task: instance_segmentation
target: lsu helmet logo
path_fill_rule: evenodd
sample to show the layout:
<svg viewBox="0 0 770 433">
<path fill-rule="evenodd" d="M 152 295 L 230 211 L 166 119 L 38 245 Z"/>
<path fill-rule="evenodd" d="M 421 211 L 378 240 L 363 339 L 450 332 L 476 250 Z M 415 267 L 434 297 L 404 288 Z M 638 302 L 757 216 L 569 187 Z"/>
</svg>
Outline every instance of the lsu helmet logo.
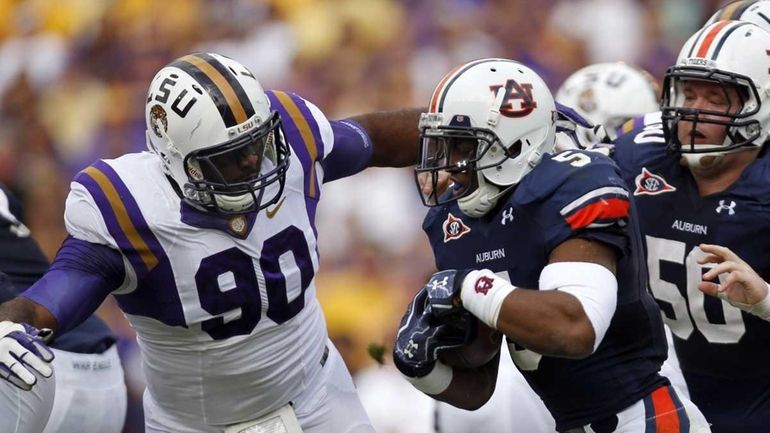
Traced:
<svg viewBox="0 0 770 433">
<path fill-rule="evenodd" d="M 652 173 L 644 167 L 642 169 L 642 173 L 635 178 L 635 182 L 636 188 L 634 192 L 634 196 L 641 195 L 656 195 L 668 192 L 676 191 L 676 188 L 668 183 L 663 177 Z"/>
<path fill-rule="evenodd" d="M 449 213 L 447 219 L 443 224 L 444 240 L 445 243 L 454 240 L 458 239 L 467 233 L 471 231 L 471 230 L 468 226 L 464 224 L 462 220 L 456 217 Z"/>
<path fill-rule="evenodd" d="M 490 90 L 496 95 L 499 90 L 504 87 L 505 93 L 500 108 L 500 114 L 507 117 L 514 118 L 524 117 L 530 114 L 538 106 L 532 95 L 532 84 L 526 83 L 519 84 L 514 79 L 508 79 L 504 85 L 494 85 L 490 86 Z M 520 100 L 518 109 L 514 109 L 513 100 Z"/>
</svg>

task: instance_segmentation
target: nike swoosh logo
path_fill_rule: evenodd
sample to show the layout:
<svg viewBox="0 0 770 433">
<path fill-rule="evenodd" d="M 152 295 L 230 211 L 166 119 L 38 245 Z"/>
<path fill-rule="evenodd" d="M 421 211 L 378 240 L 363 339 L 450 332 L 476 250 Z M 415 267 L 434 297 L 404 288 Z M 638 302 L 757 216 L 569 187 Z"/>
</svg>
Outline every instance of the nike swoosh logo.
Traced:
<svg viewBox="0 0 770 433">
<path fill-rule="evenodd" d="M 268 218 L 272 219 L 277 213 L 281 207 L 286 197 L 283 197 L 277 204 L 273 209 L 266 209 L 266 214 Z"/>
</svg>

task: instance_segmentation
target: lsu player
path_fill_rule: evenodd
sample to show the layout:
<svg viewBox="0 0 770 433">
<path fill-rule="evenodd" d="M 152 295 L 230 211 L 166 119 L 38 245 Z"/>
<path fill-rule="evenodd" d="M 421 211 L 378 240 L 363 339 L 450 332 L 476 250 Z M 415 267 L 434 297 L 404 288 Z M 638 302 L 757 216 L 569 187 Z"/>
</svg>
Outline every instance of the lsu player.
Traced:
<svg viewBox="0 0 770 433">
<path fill-rule="evenodd" d="M 691 36 L 680 51 L 676 64 L 667 71 L 663 86 L 662 112 L 645 116 L 640 127 L 617 139 L 613 155 L 636 199 L 647 255 L 650 287 L 673 334 L 676 352 L 692 399 L 703 412 L 715 432 L 764 432 L 770 423 L 770 375 L 765 367 L 770 361 L 770 330 L 766 282 L 770 277 L 770 262 L 766 237 L 770 236 L 770 217 L 766 205 L 770 199 L 770 161 L 767 154 L 767 143 L 770 138 L 770 56 L 770 34 L 748 21 L 714 21 Z"/>
<path fill-rule="evenodd" d="M 329 121 L 316 106 L 296 95 L 280 91 L 264 91 L 252 73 L 236 61 L 214 53 L 195 53 L 179 58 L 160 70 L 151 82 L 146 101 L 148 151 L 97 162 L 75 176 L 66 204 L 65 221 L 70 236 L 65 240 L 49 272 L 21 296 L 0 307 L 0 318 L 65 332 L 87 317 L 111 292 L 136 331 L 148 387 L 143 397 L 147 432 L 234 432 L 238 431 L 367 432 L 373 431 L 339 354 L 327 338 L 325 323 L 315 292 L 314 277 L 319 264 L 314 219 L 322 184 L 376 164 L 407 166 L 416 159 L 418 109 L 376 113 L 339 121 Z"/>
<path fill-rule="evenodd" d="M 426 394 L 469 410 L 483 405 L 494 389 L 497 359 L 475 369 L 451 368 L 437 359 L 442 350 L 464 344 L 465 329 L 456 326 L 474 319 L 505 333 L 513 361 L 552 413 L 558 432 L 702 432 L 710 430 L 696 407 L 676 391 L 658 371 L 667 351 L 661 315 L 646 288 L 646 275 L 637 223 L 630 194 L 611 159 L 599 154 L 574 149 L 554 154 L 556 109 L 554 99 L 542 79 L 526 65 L 506 59 L 483 59 L 458 66 L 441 81 L 434 92 L 428 113 L 421 115 L 421 160 L 416 171 L 428 173 L 432 188 L 422 201 L 431 207 L 423 225 L 433 249 L 439 271 L 417 295 L 401 321 L 394 353 L 395 363 L 407 380 Z M 448 172 L 454 184 L 442 194 L 436 193 L 441 172 Z"/>
<path fill-rule="evenodd" d="M 44 380 L 36 384 L 33 392 L 23 392 L 14 388 L 8 383 L 0 383 L 0 394 L 13 394 L 22 404 L 15 402 L 9 412 L 19 416 L 19 424 L 48 420 L 44 428 L 35 428 L 30 431 L 49 433 L 62 432 L 103 433 L 117 433 L 122 431 L 126 414 L 127 396 L 123 370 L 113 335 L 105 323 L 97 317 L 92 315 L 79 325 L 66 333 L 56 337 L 50 344 L 54 358 L 52 365 L 55 371 L 53 387 Z M 12 299 L 40 278 L 48 268 L 49 262 L 38 245 L 30 236 L 30 231 L 21 221 L 22 207 L 18 199 L 0 183 L 0 272 L 7 276 L 7 282 L 0 291 L 0 303 Z M 53 406 L 46 409 L 29 402 L 41 396 L 45 399 L 53 398 Z M 33 417 L 18 410 L 18 407 L 35 408 Z M 0 416 L 4 420 L 13 418 L 9 416 Z"/>
</svg>

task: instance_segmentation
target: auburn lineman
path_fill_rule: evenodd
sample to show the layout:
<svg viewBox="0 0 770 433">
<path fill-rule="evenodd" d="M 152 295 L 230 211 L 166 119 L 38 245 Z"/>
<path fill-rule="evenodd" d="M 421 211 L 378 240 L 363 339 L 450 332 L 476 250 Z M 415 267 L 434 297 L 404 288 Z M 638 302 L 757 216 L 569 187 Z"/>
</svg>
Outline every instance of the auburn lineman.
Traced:
<svg viewBox="0 0 770 433">
<path fill-rule="evenodd" d="M 715 432 L 765 432 L 770 421 L 770 375 L 765 367 L 770 363 L 770 329 L 766 280 L 770 279 L 769 242 L 762 241 L 770 235 L 770 215 L 766 209 L 770 196 L 770 165 L 765 146 L 770 137 L 770 55 L 770 34 L 750 22 L 716 21 L 695 33 L 684 45 L 674 66 L 667 71 L 663 87 L 662 113 L 651 114 L 635 121 L 635 129 L 615 142 L 614 156 L 636 199 L 647 255 L 650 287 L 673 334 L 676 352 L 692 399 L 703 412 Z M 700 291 L 723 298 L 706 296 Z"/>
</svg>

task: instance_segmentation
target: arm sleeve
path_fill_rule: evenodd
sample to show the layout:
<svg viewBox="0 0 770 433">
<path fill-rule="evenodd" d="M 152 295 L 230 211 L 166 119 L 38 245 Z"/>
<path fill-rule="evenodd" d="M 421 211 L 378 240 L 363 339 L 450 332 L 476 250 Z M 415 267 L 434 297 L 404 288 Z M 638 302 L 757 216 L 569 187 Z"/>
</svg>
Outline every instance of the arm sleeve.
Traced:
<svg viewBox="0 0 770 433">
<path fill-rule="evenodd" d="M 125 268 L 123 259 L 119 252 L 106 246 L 68 237 L 64 242 L 48 272 L 21 295 L 41 305 L 50 311 L 57 321 L 60 334 L 73 328 L 90 316 L 103 301 L 109 293 L 121 286 L 125 278 Z"/>
<path fill-rule="evenodd" d="M 373 148 L 370 138 L 362 126 L 356 122 L 349 120 L 334 121 L 330 122 L 334 138 L 332 152 L 323 160 L 322 165 L 325 173 L 324 182 L 328 182 L 355 174 L 366 168 L 372 156 Z"/>
</svg>

